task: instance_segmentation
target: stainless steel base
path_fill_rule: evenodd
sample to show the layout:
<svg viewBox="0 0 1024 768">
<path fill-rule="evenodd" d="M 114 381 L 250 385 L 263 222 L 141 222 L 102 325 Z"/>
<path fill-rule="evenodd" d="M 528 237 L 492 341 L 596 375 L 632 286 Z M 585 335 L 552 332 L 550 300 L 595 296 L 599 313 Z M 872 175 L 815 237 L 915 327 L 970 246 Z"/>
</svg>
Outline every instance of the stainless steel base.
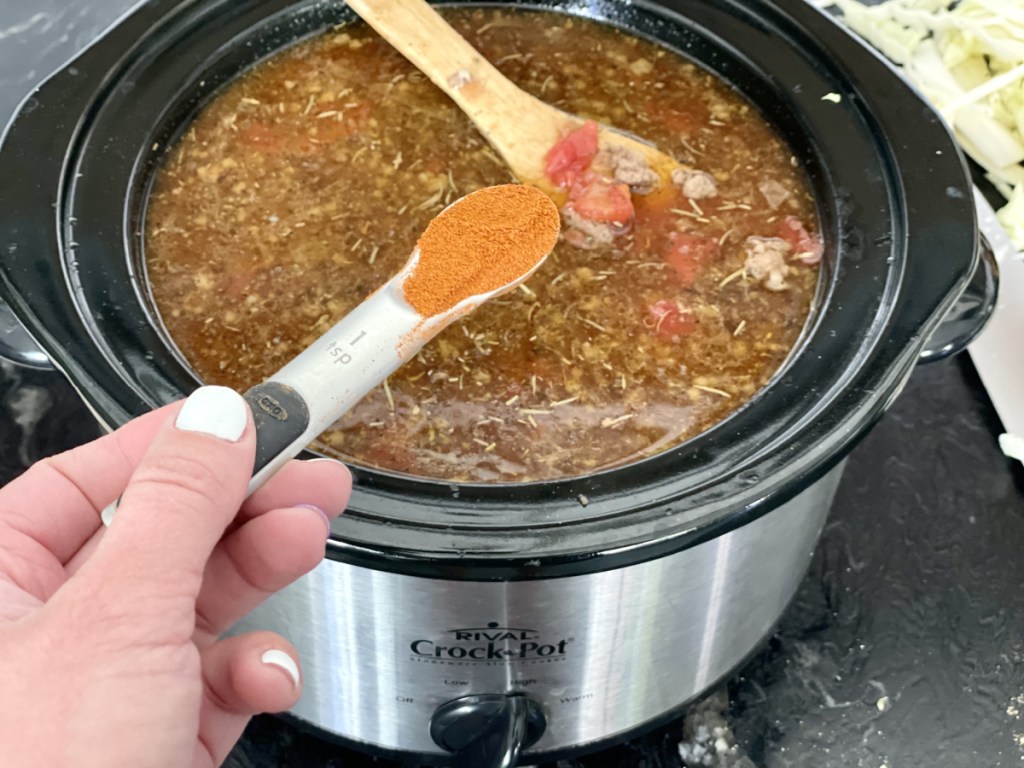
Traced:
<svg viewBox="0 0 1024 768">
<path fill-rule="evenodd" d="M 292 713 L 325 731 L 381 749 L 443 755 L 428 733 L 430 716 L 443 702 L 472 693 L 523 692 L 542 706 L 549 726 L 531 753 L 574 748 L 637 728 L 704 691 L 736 665 L 768 632 L 784 610 L 807 567 L 837 485 L 840 467 L 798 496 L 764 516 L 721 537 L 667 557 L 612 571 L 557 579 L 498 583 L 436 580 L 401 575 L 328 561 L 252 614 L 237 629 L 267 628 L 280 632 L 296 645 L 304 662 L 304 695 Z"/>
</svg>

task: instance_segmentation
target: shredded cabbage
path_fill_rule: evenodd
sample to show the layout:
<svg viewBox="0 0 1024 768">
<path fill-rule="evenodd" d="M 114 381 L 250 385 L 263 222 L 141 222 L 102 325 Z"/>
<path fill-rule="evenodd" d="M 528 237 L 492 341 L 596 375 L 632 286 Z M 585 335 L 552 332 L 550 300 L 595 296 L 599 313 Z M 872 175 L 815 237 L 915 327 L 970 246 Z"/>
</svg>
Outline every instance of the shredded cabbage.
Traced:
<svg viewBox="0 0 1024 768">
<path fill-rule="evenodd" d="M 838 7 L 849 27 L 895 63 L 949 124 L 965 152 L 981 166 L 996 189 L 1009 201 L 997 214 L 1016 247 L 1024 250 L 1024 4 L 1019 0 L 888 0 L 877 5 L 867 5 L 857 0 L 822 0 L 822 5 Z"/>
</svg>

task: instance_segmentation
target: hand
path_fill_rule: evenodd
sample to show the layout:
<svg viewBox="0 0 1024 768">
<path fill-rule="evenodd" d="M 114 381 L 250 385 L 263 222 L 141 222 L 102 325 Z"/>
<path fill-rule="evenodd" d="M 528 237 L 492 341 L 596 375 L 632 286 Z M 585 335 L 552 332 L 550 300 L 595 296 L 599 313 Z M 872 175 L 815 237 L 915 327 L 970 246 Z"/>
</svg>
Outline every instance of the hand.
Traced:
<svg viewBox="0 0 1024 768">
<path fill-rule="evenodd" d="M 243 501 L 253 463 L 255 439 L 250 411 L 238 394 L 220 387 L 203 387 L 182 403 L 153 412 L 94 442 L 37 464 L 0 491 L 0 763 L 6 768 L 163 768 L 220 766 L 253 713 L 285 710 L 299 699 L 301 679 L 296 651 L 277 634 L 258 632 L 222 639 L 219 635 L 271 593 L 287 585 L 321 561 L 329 523 L 346 505 L 352 482 L 346 469 L 336 461 L 291 462 L 248 500 Z M 122 499 L 109 529 L 101 527 L 100 512 L 121 495 Z"/>
</svg>

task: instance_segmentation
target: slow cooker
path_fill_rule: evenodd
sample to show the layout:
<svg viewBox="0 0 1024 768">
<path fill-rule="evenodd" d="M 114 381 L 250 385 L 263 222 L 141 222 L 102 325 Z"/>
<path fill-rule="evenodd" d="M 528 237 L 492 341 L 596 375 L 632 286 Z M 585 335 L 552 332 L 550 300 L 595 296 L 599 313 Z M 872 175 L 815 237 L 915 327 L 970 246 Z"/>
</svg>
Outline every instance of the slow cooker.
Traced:
<svg viewBox="0 0 1024 768">
<path fill-rule="evenodd" d="M 978 330 L 995 298 L 994 267 L 978 240 L 969 174 L 955 143 L 934 113 L 887 65 L 804 0 L 523 1 L 506 3 L 588 16 L 659 41 L 734 84 L 777 127 L 812 180 L 827 245 L 818 300 L 799 345 L 783 368 L 752 402 L 709 431 L 665 453 L 625 467 L 554 482 L 489 485 L 452 485 L 356 467 L 351 508 L 334 526 L 323 564 L 242 621 L 241 628 L 272 628 L 294 641 L 305 663 L 305 692 L 289 718 L 359 749 L 433 764 L 504 767 L 592 750 L 663 722 L 735 668 L 771 632 L 808 564 L 840 475 L 843 458 L 898 395 L 917 360 L 955 352 Z M 148 186 L 169 146 L 221 86 L 272 52 L 353 17 L 343 3 L 318 0 L 148 0 L 26 98 L 0 147 L 0 287 L 4 299 L 49 360 L 66 375 L 101 421 L 111 428 L 193 389 L 198 381 L 166 335 L 145 284 L 142 230 Z"/>
</svg>

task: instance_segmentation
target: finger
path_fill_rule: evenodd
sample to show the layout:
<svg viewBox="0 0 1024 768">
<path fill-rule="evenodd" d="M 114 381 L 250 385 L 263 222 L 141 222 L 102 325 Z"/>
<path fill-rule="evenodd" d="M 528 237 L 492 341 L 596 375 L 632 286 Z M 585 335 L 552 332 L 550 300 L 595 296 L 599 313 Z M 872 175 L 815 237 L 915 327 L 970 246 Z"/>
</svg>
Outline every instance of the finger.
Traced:
<svg viewBox="0 0 1024 768">
<path fill-rule="evenodd" d="M 100 527 L 100 511 L 116 499 L 122 491 L 153 436 L 168 415 L 168 406 L 135 419 L 116 431 L 84 445 L 37 463 L 0 491 L 0 523 L 34 539 L 62 563 L 66 563 Z"/>
<path fill-rule="evenodd" d="M 314 568 L 323 559 L 326 539 L 329 532 L 329 519 L 323 511 L 310 507 L 297 507 L 270 511 L 246 523 L 226 536 L 214 550 L 207 563 L 196 605 L 197 630 L 216 637 L 272 594 Z"/>
<path fill-rule="evenodd" d="M 73 577 L 89 559 L 101 540 L 105 531 L 105 526 L 101 525 L 82 545 L 74 555 L 64 564 L 65 579 Z"/>
<path fill-rule="evenodd" d="M 289 462 L 252 496 L 243 503 L 242 509 L 235 521 L 241 523 L 272 510 L 307 505 L 325 510 L 329 518 L 334 519 L 343 511 L 348 502 L 352 485 L 351 473 L 345 465 L 332 459 L 314 459 Z M 73 576 L 94 551 L 105 529 L 101 525 L 65 564 L 65 572 L 68 577 Z"/>
<path fill-rule="evenodd" d="M 249 409 L 240 394 L 226 388 L 207 386 L 194 391 L 184 403 L 171 409 L 126 487 L 116 515 L 93 554 L 77 576 L 98 575 L 109 588 L 130 590 L 132 595 L 144 594 L 147 583 L 155 589 L 150 596 L 196 599 L 206 561 L 243 500 L 251 474 L 255 452 L 255 434 Z"/>
<path fill-rule="evenodd" d="M 11 582 L 4 580 L 0 580 L 0 625 L 10 622 L 14 622 L 35 611 L 43 605 L 43 600 Z"/>
<path fill-rule="evenodd" d="M 199 742 L 196 765 L 220 765 L 239 738 L 250 716 L 258 713 L 283 711 L 295 705 L 301 693 L 301 675 L 297 652 L 289 643 L 278 635 L 268 632 L 255 632 L 225 639 L 206 647 L 202 653 L 202 665 L 205 688 L 200 715 Z"/>
<path fill-rule="evenodd" d="M 341 463 L 332 459 L 315 459 L 304 461 L 290 461 L 244 503 L 239 518 L 242 522 L 271 510 L 308 505 L 324 510 L 332 519 L 338 516 L 346 507 L 351 492 L 352 480 L 349 470 Z"/>
</svg>

